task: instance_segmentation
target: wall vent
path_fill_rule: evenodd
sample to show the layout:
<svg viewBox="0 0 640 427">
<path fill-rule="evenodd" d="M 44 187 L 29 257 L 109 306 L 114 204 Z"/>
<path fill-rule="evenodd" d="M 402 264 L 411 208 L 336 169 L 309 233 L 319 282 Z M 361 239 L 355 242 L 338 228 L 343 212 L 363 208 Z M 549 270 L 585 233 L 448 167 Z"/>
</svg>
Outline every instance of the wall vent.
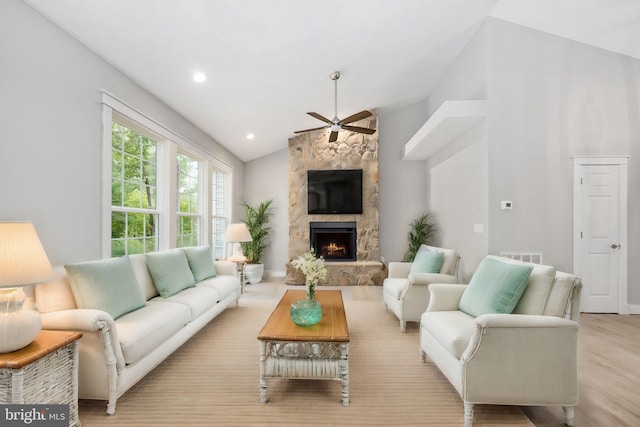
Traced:
<svg viewBox="0 0 640 427">
<path fill-rule="evenodd" d="M 543 264 L 543 254 L 540 252 L 519 252 L 505 251 L 501 251 L 499 256 L 501 256 L 517 260 L 539 264 Z"/>
</svg>

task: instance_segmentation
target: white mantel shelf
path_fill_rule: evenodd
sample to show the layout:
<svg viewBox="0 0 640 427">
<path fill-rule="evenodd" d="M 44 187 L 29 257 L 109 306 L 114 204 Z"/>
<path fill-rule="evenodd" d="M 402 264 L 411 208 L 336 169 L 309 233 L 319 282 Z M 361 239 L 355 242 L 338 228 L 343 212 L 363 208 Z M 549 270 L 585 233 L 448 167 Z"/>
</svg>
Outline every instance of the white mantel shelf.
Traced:
<svg viewBox="0 0 640 427">
<path fill-rule="evenodd" d="M 484 119 L 487 114 L 487 100 L 449 100 L 444 102 L 405 145 L 403 160 L 426 160 L 441 149 L 461 136 Z"/>
</svg>

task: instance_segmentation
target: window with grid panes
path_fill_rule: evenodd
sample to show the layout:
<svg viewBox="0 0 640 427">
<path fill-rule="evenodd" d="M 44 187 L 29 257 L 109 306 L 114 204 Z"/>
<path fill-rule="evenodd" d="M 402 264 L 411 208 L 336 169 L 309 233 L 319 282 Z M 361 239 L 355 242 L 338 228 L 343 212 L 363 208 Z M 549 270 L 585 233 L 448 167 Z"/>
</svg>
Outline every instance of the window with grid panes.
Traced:
<svg viewBox="0 0 640 427">
<path fill-rule="evenodd" d="M 157 143 L 154 139 L 113 120 L 112 127 L 111 207 L 111 253 L 113 257 L 131 254 L 152 252 L 158 250 L 159 236 L 159 211 L 157 207 Z"/>
<path fill-rule="evenodd" d="M 186 154 L 178 153 L 177 158 L 177 197 L 178 207 L 177 218 L 176 247 L 182 247 L 199 245 L 200 241 L 200 228 L 201 221 L 199 173 L 199 161 L 190 157 Z"/>
<path fill-rule="evenodd" d="M 225 243 L 224 236 L 228 221 L 228 210 L 226 195 L 226 184 L 227 176 L 224 172 L 214 169 L 212 173 L 211 204 L 211 245 L 216 259 L 223 258 L 226 256 L 225 251 Z"/>
</svg>

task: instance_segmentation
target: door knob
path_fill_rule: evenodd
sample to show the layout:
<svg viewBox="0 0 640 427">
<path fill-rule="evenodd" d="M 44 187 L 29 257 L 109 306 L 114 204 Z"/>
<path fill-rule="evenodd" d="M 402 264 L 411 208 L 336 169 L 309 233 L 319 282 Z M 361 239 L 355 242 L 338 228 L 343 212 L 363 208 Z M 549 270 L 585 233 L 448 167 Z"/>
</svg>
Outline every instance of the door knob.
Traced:
<svg viewBox="0 0 640 427">
<path fill-rule="evenodd" d="M 613 243 L 615 244 L 611 244 L 610 246 L 612 249 L 616 249 L 620 247 L 620 245 Z"/>
</svg>

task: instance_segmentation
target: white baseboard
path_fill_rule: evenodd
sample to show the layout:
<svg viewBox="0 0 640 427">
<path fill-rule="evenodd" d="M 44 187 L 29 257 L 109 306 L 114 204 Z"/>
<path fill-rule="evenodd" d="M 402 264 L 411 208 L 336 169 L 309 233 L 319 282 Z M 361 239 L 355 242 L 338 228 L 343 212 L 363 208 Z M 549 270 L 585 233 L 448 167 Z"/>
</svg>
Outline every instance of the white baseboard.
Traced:
<svg viewBox="0 0 640 427">
<path fill-rule="evenodd" d="M 640 314 L 640 305 L 638 304 L 628 304 L 629 315 L 630 314 Z"/>
<path fill-rule="evenodd" d="M 265 277 L 271 278 L 275 278 L 286 277 L 286 271 L 279 271 L 269 270 L 265 270 L 264 275 L 265 273 Z"/>
</svg>

